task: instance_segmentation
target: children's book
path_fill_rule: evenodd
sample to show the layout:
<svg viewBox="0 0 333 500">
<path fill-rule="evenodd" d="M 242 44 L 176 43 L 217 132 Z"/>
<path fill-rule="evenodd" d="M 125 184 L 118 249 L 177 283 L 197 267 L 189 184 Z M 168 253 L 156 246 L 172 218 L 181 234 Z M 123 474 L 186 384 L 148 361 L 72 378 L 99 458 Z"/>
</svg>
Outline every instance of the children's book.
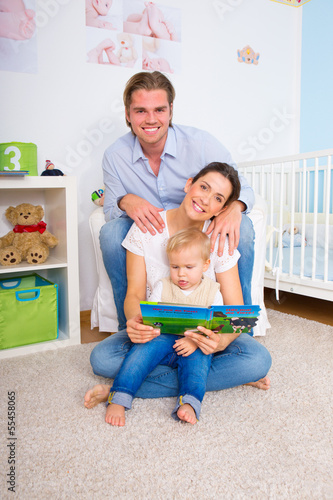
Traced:
<svg viewBox="0 0 333 500">
<path fill-rule="evenodd" d="M 16 170 L 18 171 L 13 170 L 11 171 L 7 170 L 5 171 L 0 171 L 0 176 L 6 176 L 15 177 L 27 175 L 29 174 L 29 171 L 23 170 Z"/>
<path fill-rule="evenodd" d="M 161 333 L 183 335 L 186 330 L 196 330 L 198 326 L 203 326 L 218 333 L 248 333 L 257 323 L 261 308 L 257 305 L 229 305 L 205 307 L 195 306 L 188 306 L 180 304 L 172 304 L 157 302 L 152 302 L 142 301 L 140 304 L 143 323 L 160 329 Z"/>
</svg>

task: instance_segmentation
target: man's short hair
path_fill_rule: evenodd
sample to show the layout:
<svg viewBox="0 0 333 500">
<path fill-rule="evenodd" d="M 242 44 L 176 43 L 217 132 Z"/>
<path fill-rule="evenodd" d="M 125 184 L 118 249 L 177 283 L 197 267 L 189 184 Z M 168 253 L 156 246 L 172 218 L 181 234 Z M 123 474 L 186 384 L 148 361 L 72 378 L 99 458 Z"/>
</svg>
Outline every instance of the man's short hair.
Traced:
<svg viewBox="0 0 333 500">
<path fill-rule="evenodd" d="M 200 229 L 191 227 L 193 228 L 187 228 L 179 231 L 169 238 L 166 249 L 167 255 L 174 252 L 178 252 L 184 248 L 187 248 L 191 246 L 196 246 L 201 248 L 201 254 L 203 261 L 207 261 L 210 257 L 210 253 L 211 245 L 210 238 L 203 232 Z"/>
<path fill-rule="evenodd" d="M 132 99 L 132 94 L 137 90 L 145 90 L 149 91 L 154 90 L 165 90 L 166 92 L 169 105 L 171 109 L 171 107 L 175 98 L 175 90 L 171 82 L 165 75 L 158 71 L 152 72 L 140 72 L 132 76 L 128 81 L 125 87 L 123 95 L 123 99 L 126 110 L 128 114 Z M 126 124 L 130 127 L 133 132 L 130 122 L 126 119 Z M 171 117 L 169 125 L 172 126 L 172 119 Z"/>
</svg>

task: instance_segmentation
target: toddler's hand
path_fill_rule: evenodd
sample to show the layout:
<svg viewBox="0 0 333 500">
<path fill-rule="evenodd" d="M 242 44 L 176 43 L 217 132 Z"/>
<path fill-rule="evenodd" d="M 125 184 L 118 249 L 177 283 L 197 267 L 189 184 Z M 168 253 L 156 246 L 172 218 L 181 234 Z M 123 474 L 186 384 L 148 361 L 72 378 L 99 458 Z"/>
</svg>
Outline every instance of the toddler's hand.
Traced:
<svg viewBox="0 0 333 500">
<path fill-rule="evenodd" d="M 188 338 L 183 338 L 176 340 L 176 341 L 173 347 L 178 355 L 186 357 L 193 353 L 198 347 L 195 342 Z"/>
</svg>

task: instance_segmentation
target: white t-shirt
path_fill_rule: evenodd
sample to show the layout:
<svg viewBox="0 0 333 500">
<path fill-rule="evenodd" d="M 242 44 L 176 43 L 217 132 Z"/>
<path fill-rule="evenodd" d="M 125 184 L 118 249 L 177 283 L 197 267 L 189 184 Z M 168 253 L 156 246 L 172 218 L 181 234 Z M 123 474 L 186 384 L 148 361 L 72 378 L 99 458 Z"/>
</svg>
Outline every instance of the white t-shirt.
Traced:
<svg viewBox="0 0 333 500">
<path fill-rule="evenodd" d="M 147 300 L 150 298 L 152 291 L 158 280 L 169 276 L 169 264 L 166 252 L 167 241 L 170 237 L 166 219 L 167 210 L 160 213 L 165 225 L 163 232 L 152 235 L 149 232 L 143 233 L 134 222 L 121 245 L 134 254 L 144 257 L 146 266 L 147 280 L 147 291 L 146 296 Z M 239 250 L 235 249 L 233 255 L 229 255 L 229 249 L 228 238 L 226 238 L 223 254 L 220 258 L 217 253 L 219 238 L 217 238 L 213 252 L 210 256 L 210 265 L 204 275 L 216 281 L 216 274 L 224 272 L 235 266 L 240 256 Z M 204 233 L 208 228 L 210 221 L 205 221 L 203 229 Z"/>
</svg>

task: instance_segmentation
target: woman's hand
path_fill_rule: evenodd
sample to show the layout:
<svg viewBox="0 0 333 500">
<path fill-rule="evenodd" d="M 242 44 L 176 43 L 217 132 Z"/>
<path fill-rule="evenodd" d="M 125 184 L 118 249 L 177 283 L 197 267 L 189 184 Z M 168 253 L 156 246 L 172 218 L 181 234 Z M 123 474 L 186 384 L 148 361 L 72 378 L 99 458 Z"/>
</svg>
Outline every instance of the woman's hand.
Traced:
<svg viewBox="0 0 333 500">
<path fill-rule="evenodd" d="M 173 346 L 176 352 L 179 356 L 183 356 L 186 357 L 193 353 L 198 347 L 196 343 L 192 340 L 189 338 L 182 338 L 177 340 Z"/>
<path fill-rule="evenodd" d="M 222 351 L 234 340 L 240 335 L 238 334 L 217 334 L 210 330 L 205 328 L 202 326 L 198 326 L 197 328 L 202 334 L 191 331 L 190 330 L 185 332 L 184 335 L 192 340 L 203 353 L 207 355 Z"/>
<path fill-rule="evenodd" d="M 222 256 L 223 254 L 226 236 L 228 235 L 229 239 L 229 253 L 231 256 L 239 244 L 240 226 L 242 218 L 242 211 L 244 211 L 246 207 L 243 203 L 237 200 L 230 205 L 211 222 L 206 232 L 208 234 L 212 233 L 211 240 L 211 248 L 214 249 L 215 243 L 218 235 L 220 235 L 218 251 L 218 255 Z"/>
<path fill-rule="evenodd" d="M 160 335 L 159 329 L 155 329 L 148 325 L 143 324 L 142 316 L 143 315 L 139 314 L 132 318 L 127 321 L 127 332 L 130 339 L 133 343 L 145 343 Z"/>
</svg>

